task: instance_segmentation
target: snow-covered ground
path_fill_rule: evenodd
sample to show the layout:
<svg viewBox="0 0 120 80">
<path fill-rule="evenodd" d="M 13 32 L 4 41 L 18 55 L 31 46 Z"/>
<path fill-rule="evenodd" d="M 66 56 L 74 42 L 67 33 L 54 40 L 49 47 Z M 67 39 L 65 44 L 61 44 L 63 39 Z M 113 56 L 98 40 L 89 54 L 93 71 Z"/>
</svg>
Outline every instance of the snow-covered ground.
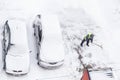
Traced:
<svg viewBox="0 0 120 80">
<path fill-rule="evenodd" d="M 120 14 L 120 5 L 119 7 L 120 1 L 118 0 L 0 0 L 0 32 L 1 34 L 2 26 L 6 19 L 17 19 L 25 21 L 28 29 L 28 38 L 30 50 L 33 52 L 30 55 L 30 61 L 31 59 L 30 68 L 30 72 L 26 75 L 17 77 L 9 75 L 8 75 L 3 71 L 2 66 L 2 58 L 1 53 L 2 55 L 1 46 L 0 47 L 1 54 L 0 52 L 0 64 L 1 62 L 0 69 L 0 80 L 62 80 L 60 79 L 69 80 L 80 80 L 80 78 L 82 74 L 80 71 L 80 73 L 75 69 L 82 68 L 78 58 L 78 54 L 77 51 L 83 56 L 82 60 L 86 65 L 90 64 L 91 65 L 93 69 L 112 67 L 113 69 L 113 74 L 114 78 L 110 78 L 109 76 L 106 76 L 106 73 L 110 71 L 94 71 L 90 72 L 91 76 L 93 80 L 120 80 L 119 74 L 120 74 L 119 48 L 120 47 L 119 42 L 120 38 L 118 34 L 119 34 Z M 47 14 L 54 14 L 58 15 L 61 26 L 64 43 L 66 56 L 65 59 L 65 64 L 59 68 L 54 70 L 47 70 L 42 68 L 37 65 L 36 54 L 35 41 L 33 36 L 33 32 L 32 23 L 35 16 L 35 15 L 39 13 L 44 15 Z M 91 32 L 95 34 L 94 44 L 90 44 L 90 47 L 85 46 L 81 48 L 79 44 L 80 44 L 81 40 L 88 32 Z M 0 37 L 1 41 L 2 37 Z M 97 45 L 95 44 L 99 44 L 99 46 Z M 55 29 L 50 29 L 53 30 Z"/>
</svg>

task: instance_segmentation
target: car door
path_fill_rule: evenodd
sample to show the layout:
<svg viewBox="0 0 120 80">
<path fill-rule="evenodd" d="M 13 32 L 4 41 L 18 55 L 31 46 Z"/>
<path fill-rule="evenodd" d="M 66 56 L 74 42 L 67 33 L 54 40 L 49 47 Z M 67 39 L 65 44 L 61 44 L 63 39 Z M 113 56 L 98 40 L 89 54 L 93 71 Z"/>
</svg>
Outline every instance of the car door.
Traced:
<svg viewBox="0 0 120 80">
<path fill-rule="evenodd" d="M 42 29 L 39 28 L 41 28 L 41 24 L 38 28 L 38 40 L 40 45 L 42 38 Z"/>
<path fill-rule="evenodd" d="M 39 51 L 40 42 L 39 39 L 39 26 L 35 26 L 34 30 L 35 36 L 34 34 L 36 42 L 37 54 L 37 60 L 40 52 Z"/>
</svg>

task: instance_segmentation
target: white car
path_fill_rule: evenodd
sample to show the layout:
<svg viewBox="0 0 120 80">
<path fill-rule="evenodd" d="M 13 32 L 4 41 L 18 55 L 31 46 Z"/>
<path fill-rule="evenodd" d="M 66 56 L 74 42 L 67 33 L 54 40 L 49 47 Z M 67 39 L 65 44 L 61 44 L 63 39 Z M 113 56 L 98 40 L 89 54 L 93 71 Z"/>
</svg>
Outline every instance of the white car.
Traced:
<svg viewBox="0 0 120 80">
<path fill-rule="evenodd" d="M 63 44 L 62 35 L 60 27 L 59 21 L 56 15 L 49 15 L 41 17 L 41 26 L 35 26 L 34 29 L 37 29 L 35 30 L 34 31 L 35 37 L 36 39 L 37 47 L 38 51 L 37 49 L 38 56 L 37 54 L 38 58 L 38 64 L 42 67 L 49 69 L 52 69 L 60 66 L 63 65 L 65 56 L 64 48 Z M 38 28 L 36 27 L 42 27 L 39 29 L 43 29 L 41 30 L 37 30 Z M 42 40 L 40 41 L 39 42 L 39 37 L 42 37 L 40 39 Z M 41 36 L 38 35 L 41 34 Z"/>
<path fill-rule="evenodd" d="M 6 73 L 14 75 L 18 75 L 27 74 L 29 72 L 30 64 L 30 58 L 29 54 L 30 52 L 28 46 L 27 34 L 26 25 L 24 21 L 16 20 L 7 20 L 4 25 L 3 28 L 4 26 L 3 35 L 2 46 L 3 50 L 3 54 L 4 68 L 6 72 Z"/>
</svg>

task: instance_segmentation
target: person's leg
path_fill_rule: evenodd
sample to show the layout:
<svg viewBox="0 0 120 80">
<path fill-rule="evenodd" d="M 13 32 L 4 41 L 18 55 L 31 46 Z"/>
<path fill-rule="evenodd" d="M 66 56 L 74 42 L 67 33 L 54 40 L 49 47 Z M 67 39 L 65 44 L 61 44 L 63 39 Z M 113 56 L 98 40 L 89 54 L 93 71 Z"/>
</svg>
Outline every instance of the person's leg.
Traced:
<svg viewBox="0 0 120 80">
<path fill-rule="evenodd" d="M 89 46 L 89 40 L 88 38 L 86 45 Z"/>
<path fill-rule="evenodd" d="M 85 42 L 85 39 L 83 39 L 80 45 L 83 47 L 83 43 Z"/>
<path fill-rule="evenodd" d="M 91 43 L 93 43 L 93 39 L 89 39 L 91 40 Z"/>
</svg>

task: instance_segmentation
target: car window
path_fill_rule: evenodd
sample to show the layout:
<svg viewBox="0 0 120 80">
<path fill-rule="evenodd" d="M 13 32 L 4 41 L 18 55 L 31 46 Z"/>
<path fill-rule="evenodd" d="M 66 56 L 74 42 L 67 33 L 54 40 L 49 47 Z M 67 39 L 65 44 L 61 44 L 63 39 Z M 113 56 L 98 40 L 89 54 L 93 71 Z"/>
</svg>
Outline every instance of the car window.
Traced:
<svg viewBox="0 0 120 80">
<path fill-rule="evenodd" d="M 8 50 L 9 43 L 10 33 L 9 26 L 6 24 L 5 23 L 4 29 L 4 33 L 5 45 L 5 49 Z"/>
<path fill-rule="evenodd" d="M 38 28 L 38 32 L 39 38 L 39 42 L 41 42 L 42 34 L 42 28 L 41 30 L 39 26 Z"/>
</svg>

